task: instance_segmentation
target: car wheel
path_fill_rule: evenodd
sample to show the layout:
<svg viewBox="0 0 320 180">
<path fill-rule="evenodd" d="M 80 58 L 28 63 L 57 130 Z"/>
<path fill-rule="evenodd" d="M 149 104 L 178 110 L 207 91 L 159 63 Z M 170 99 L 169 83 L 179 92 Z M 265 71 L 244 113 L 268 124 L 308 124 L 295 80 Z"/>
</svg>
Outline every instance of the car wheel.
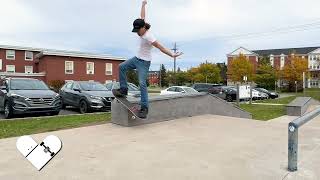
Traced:
<svg viewBox="0 0 320 180">
<path fill-rule="evenodd" d="M 13 117 L 13 109 L 9 102 L 7 102 L 9 101 L 5 102 L 4 114 L 6 119 L 9 119 Z"/>
<path fill-rule="evenodd" d="M 80 108 L 80 113 L 83 114 L 89 112 L 89 109 L 88 104 L 85 100 L 81 100 L 80 102 L 80 106 L 79 110 Z"/>
<path fill-rule="evenodd" d="M 227 96 L 226 99 L 228 102 L 232 102 L 233 101 L 232 96 Z"/>
</svg>

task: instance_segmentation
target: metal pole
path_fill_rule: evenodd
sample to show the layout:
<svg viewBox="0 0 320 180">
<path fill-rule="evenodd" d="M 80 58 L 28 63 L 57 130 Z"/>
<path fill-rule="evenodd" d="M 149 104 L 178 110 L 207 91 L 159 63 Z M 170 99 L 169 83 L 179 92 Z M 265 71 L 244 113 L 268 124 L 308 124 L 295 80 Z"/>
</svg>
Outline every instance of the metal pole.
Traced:
<svg viewBox="0 0 320 180">
<path fill-rule="evenodd" d="M 162 64 L 160 64 L 159 78 L 159 83 L 160 89 L 162 86 L 162 81 L 161 83 L 162 79 Z"/>
<path fill-rule="evenodd" d="M 298 128 L 296 128 L 291 124 L 289 124 L 288 131 L 288 170 L 292 172 L 297 171 L 297 165 L 298 143 Z"/>
<path fill-rule="evenodd" d="M 250 104 L 252 104 L 252 82 L 250 82 Z"/>
<path fill-rule="evenodd" d="M 237 90 L 237 96 L 236 94 L 237 98 L 237 106 L 241 107 L 240 106 L 240 96 L 239 98 L 240 94 L 240 91 L 239 93 L 240 89 L 239 84 L 238 82 L 236 86 Z"/>
<path fill-rule="evenodd" d="M 303 94 L 305 98 L 305 72 L 303 72 Z"/>
<path fill-rule="evenodd" d="M 176 57 L 174 57 L 174 83 L 176 86 Z M 177 44 L 175 41 L 174 46 L 174 48 L 172 49 L 174 52 L 176 54 L 178 50 L 177 48 Z"/>
</svg>

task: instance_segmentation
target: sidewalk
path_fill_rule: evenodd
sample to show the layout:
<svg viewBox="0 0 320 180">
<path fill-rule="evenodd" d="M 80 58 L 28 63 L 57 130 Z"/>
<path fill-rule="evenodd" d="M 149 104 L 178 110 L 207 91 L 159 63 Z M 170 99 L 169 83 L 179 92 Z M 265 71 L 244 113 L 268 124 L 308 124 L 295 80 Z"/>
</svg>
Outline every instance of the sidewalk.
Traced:
<svg viewBox="0 0 320 180">
<path fill-rule="evenodd" d="M 12 138 L 0 140 L 0 179 L 7 180 L 89 180 L 178 180 L 196 179 L 207 180 L 217 179 L 222 180 L 227 179 L 244 180 L 277 179 L 315 179 L 320 176 L 319 168 L 320 164 L 320 153 L 319 149 L 320 141 L 320 118 L 315 119 L 301 129 L 299 140 L 301 147 L 299 154 L 299 173 L 288 173 L 286 169 L 287 165 L 287 122 L 296 118 L 287 116 L 282 119 L 267 122 L 210 115 L 194 117 L 159 123 L 130 128 L 126 128 L 111 124 L 88 127 L 33 135 L 32 137 L 38 142 L 50 134 L 60 137 L 63 143 L 63 147 L 61 151 L 40 173 L 27 161 L 20 155 L 15 146 L 16 138 Z"/>
</svg>

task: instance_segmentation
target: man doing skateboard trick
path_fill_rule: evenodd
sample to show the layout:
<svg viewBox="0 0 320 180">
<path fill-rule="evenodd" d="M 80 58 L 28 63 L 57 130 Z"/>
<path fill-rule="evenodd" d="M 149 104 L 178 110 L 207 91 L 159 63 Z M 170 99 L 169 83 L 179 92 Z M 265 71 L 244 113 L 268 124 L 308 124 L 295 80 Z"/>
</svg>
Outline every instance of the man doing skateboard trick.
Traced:
<svg viewBox="0 0 320 180">
<path fill-rule="evenodd" d="M 150 65 L 152 58 L 151 51 L 153 47 L 157 48 L 163 53 L 173 58 L 179 57 L 183 53 L 173 53 L 169 50 L 161 45 L 156 39 L 150 30 L 151 26 L 148 22 L 147 24 L 145 20 L 146 13 L 145 8 L 147 4 L 147 0 L 143 0 L 142 4 L 141 13 L 141 17 L 133 22 L 133 28 L 132 32 L 137 33 L 140 43 L 138 52 L 136 56 L 120 64 L 119 69 L 119 73 L 120 89 L 115 90 L 114 95 L 118 97 L 126 97 L 128 93 L 128 87 L 126 74 L 128 70 L 132 69 L 136 69 L 138 73 L 139 84 L 141 93 L 141 104 L 140 102 L 141 107 L 138 113 L 137 113 L 139 118 L 145 119 L 147 116 L 149 108 L 148 96 L 147 85 L 147 81 L 148 73 Z"/>
</svg>

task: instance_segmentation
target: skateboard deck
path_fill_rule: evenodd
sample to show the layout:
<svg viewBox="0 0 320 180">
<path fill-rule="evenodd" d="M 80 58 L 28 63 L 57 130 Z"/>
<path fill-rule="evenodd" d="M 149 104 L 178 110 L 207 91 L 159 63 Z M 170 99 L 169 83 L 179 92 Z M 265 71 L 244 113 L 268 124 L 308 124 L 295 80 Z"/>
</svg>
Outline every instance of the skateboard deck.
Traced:
<svg viewBox="0 0 320 180">
<path fill-rule="evenodd" d="M 40 171 L 60 150 L 62 148 L 62 144 L 59 138 L 55 136 L 51 135 L 47 137 L 39 144 L 37 143 L 29 136 L 23 136 L 18 139 L 16 144 L 17 148 L 27 160 L 29 160 L 36 168 L 36 169 Z"/>
<path fill-rule="evenodd" d="M 129 113 L 129 118 L 131 118 L 133 120 L 140 120 L 142 119 L 138 117 L 139 105 L 132 104 L 132 103 L 128 101 L 126 97 L 119 97 L 115 96 L 115 100 L 116 100 L 126 107 L 131 113 Z M 115 94 L 114 91 L 115 90 L 112 90 L 113 94 Z"/>
</svg>

